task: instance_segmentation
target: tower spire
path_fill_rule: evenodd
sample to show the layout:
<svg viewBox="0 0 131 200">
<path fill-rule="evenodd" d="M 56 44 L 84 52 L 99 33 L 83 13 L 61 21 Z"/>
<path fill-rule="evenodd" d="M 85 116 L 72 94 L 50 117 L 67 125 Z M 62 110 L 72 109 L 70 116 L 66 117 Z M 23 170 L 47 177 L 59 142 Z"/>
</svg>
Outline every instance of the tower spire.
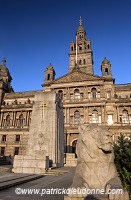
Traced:
<svg viewBox="0 0 131 200">
<path fill-rule="evenodd" d="M 83 21 L 80 15 L 79 25 L 82 26 L 82 21 Z"/>
</svg>

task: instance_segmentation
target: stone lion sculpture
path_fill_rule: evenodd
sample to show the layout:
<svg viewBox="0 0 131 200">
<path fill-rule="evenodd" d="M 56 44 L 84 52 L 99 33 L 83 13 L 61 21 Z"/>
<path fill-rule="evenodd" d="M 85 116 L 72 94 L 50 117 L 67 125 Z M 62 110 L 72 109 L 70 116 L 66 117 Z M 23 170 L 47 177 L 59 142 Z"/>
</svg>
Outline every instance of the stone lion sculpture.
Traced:
<svg viewBox="0 0 131 200">
<path fill-rule="evenodd" d="M 123 189 L 120 179 L 118 177 L 116 169 L 114 162 L 114 158 L 112 134 L 106 127 L 94 125 L 93 124 L 88 126 L 86 125 L 80 125 L 78 129 L 79 129 L 79 134 L 76 147 L 76 152 L 78 160 L 74 178 L 73 183 L 70 188 L 75 188 L 75 189 L 79 188 L 94 189 L 104 189 L 102 190 L 106 191 L 109 189 Z M 102 195 L 102 199 L 123 200 L 128 200 L 129 198 L 127 191 L 122 190 L 122 194 L 107 194 Z M 81 197 L 85 197 L 86 195 L 86 199 L 101 199 L 101 195 L 97 195 L 73 194 L 68 195 L 70 196 Z"/>
</svg>

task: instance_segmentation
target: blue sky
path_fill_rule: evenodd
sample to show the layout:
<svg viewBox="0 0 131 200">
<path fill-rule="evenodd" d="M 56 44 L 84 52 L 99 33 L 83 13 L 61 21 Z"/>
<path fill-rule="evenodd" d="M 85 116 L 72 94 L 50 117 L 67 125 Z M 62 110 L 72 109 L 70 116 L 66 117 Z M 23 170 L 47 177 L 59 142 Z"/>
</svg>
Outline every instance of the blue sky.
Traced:
<svg viewBox="0 0 131 200">
<path fill-rule="evenodd" d="M 68 57 L 70 41 L 75 40 L 75 34 L 79 24 L 79 18 L 82 16 L 84 26 L 87 34 L 87 38 L 91 39 L 93 53 L 94 67 L 94 71 L 96 75 L 101 75 L 101 68 L 100 70 L 101 63 L 105 56 L 109 59 L 112 65 L 112 72 L 113 76 L 116 80 L 116 83 L 127 83 L 131 82 L 131 0 L 53 0 L 0 0 L 0 62 L 2 62 L 3 57 L 6 57 L 8 67 L 12 77 L 13 78 L 12 85 L 15 91 L 42 90 L 41 84 L 44 82 L 44 73 L 45 69 L 51 62 L 54 67 L 56 72 L 56 77 L 62 76 L 68 72 L 69 62 L 69 55 Z"/>
</svg>

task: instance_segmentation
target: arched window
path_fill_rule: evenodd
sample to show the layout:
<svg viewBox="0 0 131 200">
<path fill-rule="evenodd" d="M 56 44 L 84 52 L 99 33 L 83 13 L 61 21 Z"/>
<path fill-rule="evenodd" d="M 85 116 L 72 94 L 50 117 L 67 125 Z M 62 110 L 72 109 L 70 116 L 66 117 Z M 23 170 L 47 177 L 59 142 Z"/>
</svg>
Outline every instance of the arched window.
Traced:
<svg viewBox="0 0 131 200">
<path fill-rule="evenodd" d="M 83 64 L 82 63 L 80 59 L 79 61 L 79 65 Z"/>
<path fill-rule="evenodd" d="M 105 68 L 105 75 L 108 75 L 108 68 Z"/>
<path fill-rule="evenodd" d="M 129 123 L 129 119 L 128 112 L 125 108 L 122 112 L 122 123 L 127 124 L 125 123 Z"/>
<path fill-rule="evenodd" d="M 71 48 L 71 51 L 73 51 L 73 45 Z"/>
<path fill-rule="evenodd" d="M 74 113 L 74 124 L 79 124 L 80 122 L 80 113 L 77 109 Z"/>
<path fill-rule="evenodd" d="M 59 90 L 58 93 L 60 99 L 62 100 L 63 98 L 63 91 L 61 90 Z"/>
<path fill-rule="evenodd" d="M 80 99 L 80 94 L 78 89 L 75 89 L 74 92 L 74 99 Z"/>
<path fill-rule="evenodd" d="M 10 126 L 10 117 L 9 113 L 6 117 L 6 127 L 9 128 Z"/>
<path fill-rule="evenodd" d="M 23 128 L 24 124 L 24 119 L 23 114 L 20 114 L 19 119 L 19 128 Z"/>
<path fill-rule="evenodd" d="M 50 74 L 47 74 L 47 80 L 50 80 Z"/>
<path fill-rule="evenodd" d="M 79 46 L 79 50 L 82 50 L 82 48 L 83 47 Z"/>
<path fill-rule="evenodd" d="M 86 64 L 86 60 L 84 58 L 83 62 L 84 66 Z"/>
<path fill-rule="evenodd" d="M 97 110 L 93 110 L 92 113 L 92 123 L 98 123 L 98 111 Z"/>
<path fill-rule="evenodd" d="M 88 50 L 90 47 L 89 43 L 87 46 Z"/>
<path fill-rule="evenodd" d="M 91 93 L 92 91 L 92 98 L 95 99 L 96 99 L 96 95 L 97 91 L 96 88 L 92 88 Z"/>
</svg>

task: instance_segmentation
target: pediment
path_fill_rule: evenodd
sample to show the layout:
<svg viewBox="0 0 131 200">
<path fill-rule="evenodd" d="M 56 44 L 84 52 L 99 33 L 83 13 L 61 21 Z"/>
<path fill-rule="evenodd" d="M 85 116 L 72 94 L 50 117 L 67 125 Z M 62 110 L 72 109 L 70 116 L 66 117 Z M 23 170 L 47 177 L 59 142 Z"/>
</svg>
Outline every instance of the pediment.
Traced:
<svg viewBox="0 0 131 200">
<path fill-rule="evenodd" d="M 99 76 L 94 75 L 85 73 L 80 71 L 73 71 L 75 72 L 70 72 L 70 73 L 58 78 L 52 82 L 55 83 L 66 83 L 77 82 L 88 81 L 103 80 L 103 78 Z"/>
</svg>

